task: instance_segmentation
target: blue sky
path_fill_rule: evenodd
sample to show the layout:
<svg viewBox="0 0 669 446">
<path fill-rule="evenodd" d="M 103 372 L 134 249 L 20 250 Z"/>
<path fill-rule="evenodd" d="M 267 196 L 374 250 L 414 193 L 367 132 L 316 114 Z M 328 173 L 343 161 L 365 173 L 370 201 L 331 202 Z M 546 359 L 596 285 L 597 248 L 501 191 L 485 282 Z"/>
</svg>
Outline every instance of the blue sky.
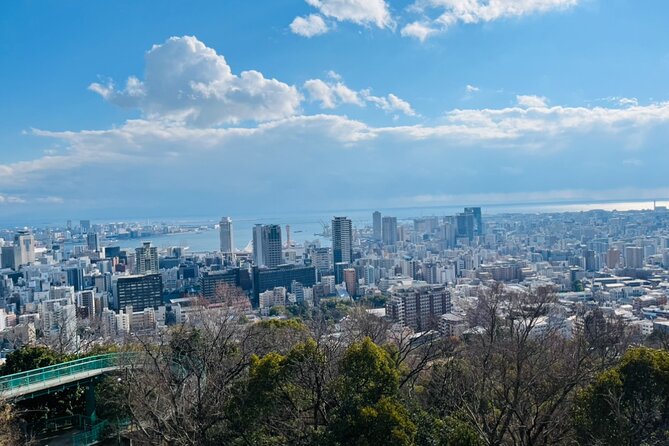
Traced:
<svg viewBox="0 0 669 446">
<path fill-rule="evenodd" d="M 18 1 L 0 3 L 0 220 L 19 217 L 96 217 L 209 215 L 359 208 L 533 202 L 669 198 L 667 137 L 669 133 L 669 4 L 663 1 L 583 0 L 395 0 L 165 1 L 157 2 Z"/>
</svg>

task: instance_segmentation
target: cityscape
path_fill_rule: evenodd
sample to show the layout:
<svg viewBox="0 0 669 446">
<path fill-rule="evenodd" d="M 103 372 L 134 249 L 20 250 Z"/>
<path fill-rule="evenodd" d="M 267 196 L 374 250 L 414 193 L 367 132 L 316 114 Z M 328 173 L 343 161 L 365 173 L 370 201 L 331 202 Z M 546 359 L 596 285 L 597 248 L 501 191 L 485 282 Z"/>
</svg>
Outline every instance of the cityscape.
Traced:
<svg viewBox="0 0 669 446">
<path fill-rule="evenodd" d="M 121 445 L 196 446 L 669 446 L 669 99 L 669 4 L 624 0 L 299 0 L 247 2 L 121 0 L 110 2 L 7 1 L 0 6 L 0 296 L 0 446 Z"/>
</svg>

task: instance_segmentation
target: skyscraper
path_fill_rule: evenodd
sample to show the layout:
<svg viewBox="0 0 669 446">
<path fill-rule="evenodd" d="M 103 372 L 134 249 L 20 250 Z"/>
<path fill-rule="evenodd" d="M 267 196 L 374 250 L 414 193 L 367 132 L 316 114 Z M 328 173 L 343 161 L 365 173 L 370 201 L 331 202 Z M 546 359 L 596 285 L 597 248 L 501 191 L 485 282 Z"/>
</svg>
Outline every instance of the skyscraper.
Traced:
<svg viewBox="0 0 669 446">
<path fill-rule="evenodd" d="M 382 227 L 381 214 L 378 210 L 373 213 L 373 238 L 380 241 L 382 236 Z"/>
<path fill-rule="evenodd" d="M 159 265 L 157 248 L 151 246 L 151 242 L 144 242 L 142 247 L 136 248 L 136 266 L 138 274 L 154 274 L 159 272 Z"/>
<path fill-rule="evenodd" d="M 254 263 L 258 266 L 263 266 L 272 268 L 282 264 L 282 253 L 281 230 L 280 225 L 266 225 L 256 224 L 253 230 L 253 249 Z"/>
<path fill-rule="evenodd" d="M 100 251 L 100 243 L 98 234 L 94 232 L 89 232 L 87 235 L 87 246 L 89 251 L 93 251 L 98 252 Z"/>
<path fill-rule="evenodd" d="M 382 218 L 382 240 L 385 245 L 394 245 L 397 241 L 397 221 L 396 217 L 389 217 L 387 216 Z"/>
<path fill-rule="evenodd" d="M 14 238 L 14 254 L 15 259 L 14 261 L 15 267 L 17 270 L 20 266 L 30 264 L 35 262 L 35 244 L 34 237 L 29 230 L 19 230 Z"/>
<path fill-rule="evenodd" d="M 352 260 L 352 224 L 351 220 L 345 217 L 335 217 L 332 221 L 332 238 L 333 262 L 334 264 L 342 262 L 348 263 L 350 264 Z"/>
<path fill-rule="evenodd" d="M 233 233 L 233 228 L 232 219 L 229 217 L 223 217 L 219 224 L 220 250 L 224 258 L 225 259 L 230 262 L 235 262 L 234 244 Z"/>
<path fill-rule="evenodd" d="M 475 234 L 480 236 L 484 234 L 484 230 L 482 218 L 481 207 L 469 207 L 464 209 L 464 212 L 473 215 L 474 225 L 474 230 Z"/>
<path fill-rule="evenodd" d="M 474 214 L 465 212 L 456 215 L 456 231 L 457 237 L 466 238 L 471 241 L 474 237 L 474 229 L 475 225 L 474 220 Z"/>
</svg>

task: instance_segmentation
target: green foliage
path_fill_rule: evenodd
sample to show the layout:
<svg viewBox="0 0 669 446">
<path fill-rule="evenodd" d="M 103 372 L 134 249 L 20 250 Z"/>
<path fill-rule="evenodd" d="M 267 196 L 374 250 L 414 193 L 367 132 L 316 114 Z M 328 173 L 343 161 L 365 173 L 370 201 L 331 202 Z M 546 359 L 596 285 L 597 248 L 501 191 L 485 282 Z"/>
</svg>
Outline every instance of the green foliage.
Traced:
<svg viewBox="0 0 669 446">
<path fill-rule="evenodd" d="M 386 304 L 390 296 L 387 295 L 380 294 L 376 294 L 372 296 L 364 296 L 360 299 L 359 303 L 364 307 L 373 308 L 383 308 Z"/>
<path fill-rule="evenodd" d="M 319 305 L 320 315 L 324 320 L 337 322 L 344 318 L 351 310 L 353 306 L 351 302 L 336 298 L 331 299 L 321 299 Z"/>
<path fill-rule="evenodd" d="M 258 327 L 273 330 L 280 330 L 287 329 L 299 331 L 306 331 L 306 327 L 302 321 L 298 319 L 268 319 L 270 320 L 265 320 L 258 323 Z"/>
<path fill-rule="evenodd" d="M 575 410 L 575 419 L 578 437 L 581 444 L 621 445 L 632 445 L 639 444 L 654 445 L 667 444 L 669 440 L 669 352 L 639 347 L 627 351 L 619 365 L 602 373 L 595 382 L 580 393 L 577 400 Z"/>
<path fill-rule="evenodd" d="M 337 444 L 366 446 L 377 445 L 393 445 L 404 446 L 413 445 L 416 432 L 416 425 L 411 421 L 407 409 L 394 398 L 384 397 L 372 405 L 359 407 L 356 412 L 348 414 L 341 424 L 335 427 L 334 433 Z"/>
<path fill-rule="evenodd" d="M 271 307 L 269 312 L 269 316 L 280 316 L 285 314 L 286 310 L 284 306 L 275 306 Z"/>
<path fill-rule="evenodd" d="M 75 356 L 71 355 L 60 354 L 46 347 L 40 346 L 25 346 L 20 349 L 14 351 L 7 355 L 6 361 L 0 370 L 0 376 L 3 376 L 48 366 L 75 359 Z"/>
<path fill-rule="evenodd" d="M 413 420 L 417 427 L 417 434 L 415 442 L 415 446 L 483 446 L 483 443 L 473 429 L 467 424 L 453 417 L 446 417 L 444 420 L 434 416 L 429 413 L 418 408 L 415 408 L 411 411 Z"/>
<path fill-rule="evenodd" d="M 397 393 L 399 382 L 399 372 L 390 354 L 384 349 L 373 343 L 368 337 L 360 342 L 352 344 L 347 350 L 342 361 L 342 388 L 343 398 L 351 404 L 362 406 L 373 404 L 386 396 L 392 396 Z"/>
</svg>

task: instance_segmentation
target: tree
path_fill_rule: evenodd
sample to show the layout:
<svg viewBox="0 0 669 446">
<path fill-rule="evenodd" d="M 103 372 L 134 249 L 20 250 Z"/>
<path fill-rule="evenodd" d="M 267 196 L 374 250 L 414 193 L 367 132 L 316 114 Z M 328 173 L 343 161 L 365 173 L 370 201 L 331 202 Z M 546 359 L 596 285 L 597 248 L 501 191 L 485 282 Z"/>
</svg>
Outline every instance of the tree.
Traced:
<svg viewBox="0 0 669 446">
<path fill-rule="evenodd" d="M 7 375 L 53 365 L 73 359 L 75 357 L 70 355 L 59 353 L 49 348 L 42 346 L 25 346 L 8 354 L 5 363 L 0 369 L 0 375 Z"/>
<path fill-rule="evenodd" d="M 474 430 L 485 444 L 493 446 L 505 444 L 528 445 L 567 444 L 572 437 L 571 406 L 578 390 L 589 382 L 602 367 L 598 352 L 584 337 L 577 333 L 572 337 L 564 335 L 565 325 L 551 315 L 555 308 L 556 297 L 551 288 L 539 288 L 530 292 L 512 292 L 499 284 L 479 296 L 479 306 L 470 318 L 475 328 L 456 349 L 452 357 L 438 362 L 432 370 L 427 386 L 425 405 L 437 408 L 441 417 L 451 417 L 466 423 Z"/>
<path fill-rule="evenodd" d="M 21 433 L 20 419 L 14 406 L 4 401 L 0 401 L 0 446 L 12 446 L 20 444 L 26 445 L 31 443 Z"/>
<path fill-rule="evenodd" d="M 407 445 L 413 444 L 416 428 L 406 409 L 397 399 L 399 387 L 400 373 L 389 352 L 374 344 L 368 337 L 350 345 L 341 361 L 341 373 L 337 384 L 338 396 L 338 404 L 331 427 L 331 438 L 334 444 L 343 445 L 365 445 L 384 444 Z"/>
<path fill-rule="evenodd" d="M 582 391 L 579 395 L 575 410 L 575 417 L 579 443 L 584 444 L 609 445 L 663 445 L 669 443 L 669 352 L 641 347 L 637 347 L 627 351 L 618 365 L 600 374 L 595 382 Z"/>
</svg>

